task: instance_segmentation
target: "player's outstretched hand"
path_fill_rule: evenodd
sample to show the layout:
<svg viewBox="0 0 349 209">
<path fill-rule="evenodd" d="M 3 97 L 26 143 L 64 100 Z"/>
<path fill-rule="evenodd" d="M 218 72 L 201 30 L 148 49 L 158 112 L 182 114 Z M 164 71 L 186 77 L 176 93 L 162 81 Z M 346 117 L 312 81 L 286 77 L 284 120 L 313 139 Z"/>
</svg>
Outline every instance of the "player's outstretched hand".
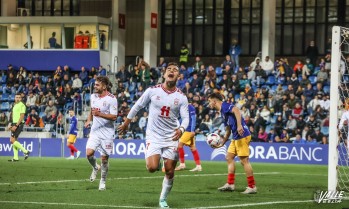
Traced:
<svg viewBox="0 0 349 209">
<path fill-rule="evenodd" d="M 183 132 L 179 129 L 175 129 L 175 134 L 172 139 L 174 141 L 180 140 L 178 139 L 181 137 L 182 133 Z"/>
<path fill-rule="evenodd" d="M 122 123 L 124 124 L 119 125 L 117 129 L 118 133 L 121 135 L 125 134 L 128 127 L 126 124 L 127 123 Z"/>
</svg>

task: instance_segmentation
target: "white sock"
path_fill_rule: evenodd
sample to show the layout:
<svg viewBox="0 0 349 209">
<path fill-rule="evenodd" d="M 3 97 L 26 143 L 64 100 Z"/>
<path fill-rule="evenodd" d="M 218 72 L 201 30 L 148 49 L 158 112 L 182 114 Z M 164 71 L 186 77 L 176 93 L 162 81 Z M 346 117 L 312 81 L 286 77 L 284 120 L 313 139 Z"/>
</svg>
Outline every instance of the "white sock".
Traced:
<svg viewBox="0 0 349 209">
<path fill-rule="evenodd" d="M 174 178 L 170 179 L 166 179 L 168 178 L 165 176 L 163 181 L 161 194 L 160 195 L 160 200 L 166 199 L 172 188 L 173 184 Z"/>
<path fill-rule="evenodd" d="M 102 161 L 101 168 L 101 179 L 102 181 L 106 181 L 106 179 L 108 172 L 109 168 L 109 164 L 108 161 Z"/>
</svg>

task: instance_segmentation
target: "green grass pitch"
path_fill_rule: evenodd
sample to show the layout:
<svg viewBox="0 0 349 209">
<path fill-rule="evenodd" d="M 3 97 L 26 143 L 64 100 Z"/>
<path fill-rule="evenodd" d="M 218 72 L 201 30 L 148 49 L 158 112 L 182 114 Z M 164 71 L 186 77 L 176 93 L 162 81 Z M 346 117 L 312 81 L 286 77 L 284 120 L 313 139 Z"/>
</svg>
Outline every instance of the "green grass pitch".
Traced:
<svg viewBox="0 0 349 209">
<path fill-rule="evenodd" d="M 46 208 L 54 209 L 63 208 L 81 209 L 86 208 L 157 208 L 162 181 L 164 175 L 161 171 L 151 174 L 146 171 L 144 160 L 111 159 L 106 191 L 98 191 L 99 179 L 91 183 L 88 179 L 92 171 L 86 159 L 68 160 L 60 158 L 36 158 L 32 157 L 27 160 L 14 163 L 7 162 L 8 157 L 0 157 L 0 208 L 7 209 L 31 208 L 29 209 Z M 193 161 L 186 161 L 188 170 L 176 172 L 174 186 L 168 200 L 168 204 L 173 208 L 261 208 L 266 209 L 275 208 L 279 209 L 304 208 L 327 208 L 336 209 L 349 208 L 349 199 L 337 204 L 318 204 L 313 201 L 314 192 L 318 190 L 327 190 L 327 166 L 274 164 L 252 163 L 258 190 L 258 194 L 252 195 L 244 195 L 240 193 L 245 189 L 246 179 L 241 165 L 237 163 L 236 180 L 236 192 L 217 192 L 217 187 L 222 186 L 226 181 L 227 166 L 225 162 L 202 162 L 203 171 L 196 173 L 189 172 L 189 169 L 194 167 Z"/>
</svg>

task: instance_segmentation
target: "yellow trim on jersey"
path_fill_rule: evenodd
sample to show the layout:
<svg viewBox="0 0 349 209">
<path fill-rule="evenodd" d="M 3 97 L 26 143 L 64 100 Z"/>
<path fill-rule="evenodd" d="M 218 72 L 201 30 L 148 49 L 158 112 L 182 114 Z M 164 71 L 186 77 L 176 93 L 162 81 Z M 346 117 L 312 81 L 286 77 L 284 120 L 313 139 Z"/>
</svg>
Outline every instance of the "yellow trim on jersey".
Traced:
<svg viewBox="0 0 349 209">
<path fill-rule="evenodd" d="M 229 147 L 227 152 L 238 156 L 241 157 L 249 156 L 249 146 L 251 139 L 251 135 L 246 137 L 245 137 L 238 140 L 232 140 Z"/>
</svg>

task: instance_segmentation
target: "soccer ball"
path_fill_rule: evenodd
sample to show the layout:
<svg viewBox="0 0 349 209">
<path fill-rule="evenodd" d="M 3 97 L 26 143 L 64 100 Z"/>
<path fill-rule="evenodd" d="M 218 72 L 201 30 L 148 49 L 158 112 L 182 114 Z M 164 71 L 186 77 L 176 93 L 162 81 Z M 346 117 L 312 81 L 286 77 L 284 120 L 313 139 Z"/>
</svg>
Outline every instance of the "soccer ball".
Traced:
<svg viewBox="0 0 349 209">
<path fill-rule="evenodd" d="M 215 133 L 211 133 L 207 135 L 206 140 L 207 144 L 210 146 L 216 146 L 220 145 L 221 141 L 221 137 L 217 134 Z"/>
</svg>

